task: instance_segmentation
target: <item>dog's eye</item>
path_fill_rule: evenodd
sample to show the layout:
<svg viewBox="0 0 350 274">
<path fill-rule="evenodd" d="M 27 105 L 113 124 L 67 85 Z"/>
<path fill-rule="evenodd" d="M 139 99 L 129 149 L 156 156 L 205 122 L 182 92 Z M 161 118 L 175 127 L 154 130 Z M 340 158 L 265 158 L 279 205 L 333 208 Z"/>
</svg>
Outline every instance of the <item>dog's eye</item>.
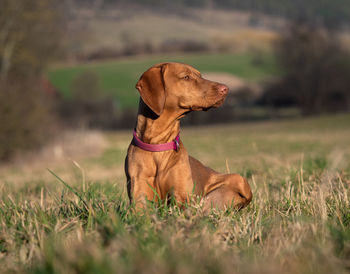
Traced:
<svg viewBox="0 0 350 274">
<path fill-rule="evenodd" d="M 190 79 L 190 76 L 188 75 L 185 76 L 181 79 L 188 80 Z"/>
</svg>

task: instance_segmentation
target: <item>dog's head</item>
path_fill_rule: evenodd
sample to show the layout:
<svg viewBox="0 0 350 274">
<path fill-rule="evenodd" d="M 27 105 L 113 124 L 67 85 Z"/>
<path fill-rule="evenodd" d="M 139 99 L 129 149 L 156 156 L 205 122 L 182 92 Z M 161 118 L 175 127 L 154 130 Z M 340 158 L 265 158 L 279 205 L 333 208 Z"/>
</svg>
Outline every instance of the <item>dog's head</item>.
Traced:
<svg viewBox="0 0 350 274">
<path fill-rule="evenodd" d="M 191 111 L 206 110 L 210 108 L 214 108 L 219 106 L 223 103 L 228 92 L 228 86 L 202 78 L 201 73 L 197 70 L 189 65 L 178 63 L 162 63 L 153 66 L 142 75 L 136 86 L 144 103 L 156 114 L 160 116 L 165 108 L 174 111 L 181 111 L 186 112 Z"/>
</svg>

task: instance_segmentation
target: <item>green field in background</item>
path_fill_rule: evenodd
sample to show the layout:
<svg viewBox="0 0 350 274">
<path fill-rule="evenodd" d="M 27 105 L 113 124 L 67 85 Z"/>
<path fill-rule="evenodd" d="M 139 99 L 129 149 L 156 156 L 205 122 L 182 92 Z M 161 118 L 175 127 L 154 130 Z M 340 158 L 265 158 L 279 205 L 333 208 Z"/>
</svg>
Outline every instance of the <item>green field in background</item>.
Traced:
<svg viewBox="0 0 350 274">
<path fill-rule="evenodd" d="M 101 92 L 111 94 L 121 108 L 137 107 L 138 101 L 138 94 L 135 88 L 135 85 L 141 74 L 148 68 L 154 64 L 161 62 L 183 62 L 191 65 L 203 72 L 221 72 L 230 73 L 249 81 L 258 81 L 270 76 L 278 75 L 279 72 L 273 55 L 264 53 L 245 53 L 243 54 L 202 54 L 161 56 L 145 57 L 135 57 L 128 59 L 90 63 L 74 65 L 70 65 L 56 66 L 49 69 L 48 74 L 49 78 L 53 84 L 66 98 L 70 97 L 72 82 L 78 75 L 87 71 L 95 72 L 99 78 Z"/>
</svg>

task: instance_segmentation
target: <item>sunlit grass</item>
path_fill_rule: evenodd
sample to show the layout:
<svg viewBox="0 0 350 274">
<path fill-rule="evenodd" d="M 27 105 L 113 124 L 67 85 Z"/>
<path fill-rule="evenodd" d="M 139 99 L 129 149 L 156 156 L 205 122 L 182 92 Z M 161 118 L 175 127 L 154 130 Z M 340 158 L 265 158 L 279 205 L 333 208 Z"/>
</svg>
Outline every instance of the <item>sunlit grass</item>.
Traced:
<svg viewBox="0 0 350 274">
<path fill-rule="evenodd" d="M 51 174 L 46 170 L 47 164 L 42 162 L 42 172 L 48 175 L 44 181 L 35 174 L 28 176 L 24 169 L 17 167 L 16 171 L 23 176 L 23 182 L 11 183 L 11 174 L 0 182 L 0 272 L 65 273 L 209 273 L 345 273 L 349 271 L 350 249 L 350 135 L 349 114 L 301 120 L 192 128 L 183 128 L 181 137 L 188 151 L 207 164 L 225 173 L 227 158 L 229 170 L 246 175 L 253 190 L 253 201 L 247 208 L 237 212 L 231 209 L 219 212 L 204 213 L 199 203 L 193 203 L 182 211 L 175 205 L 150 205 L 146 214 L 135 214 L 130 210 L 123 175 L 118 179 L 94 179 L 108 171 L 112 174 L 120 174 L 124 155 L 120 151 L 126 149 L 132 133 L 108 133 L 108 146 L 98 155 L 80 160 L 70 168 L 66 169 L 59 163 L 49 166 L 55 175 Z M 75 176 L 69 176 L 73 168 Z"/>
</svg>

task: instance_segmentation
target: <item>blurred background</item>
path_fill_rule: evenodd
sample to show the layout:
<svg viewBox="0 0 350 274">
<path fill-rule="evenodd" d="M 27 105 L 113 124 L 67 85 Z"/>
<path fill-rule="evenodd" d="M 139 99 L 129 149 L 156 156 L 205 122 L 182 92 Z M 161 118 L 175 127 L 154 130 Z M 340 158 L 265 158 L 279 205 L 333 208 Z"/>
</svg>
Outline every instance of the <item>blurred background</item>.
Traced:
<svg viewBox="0 0 350 274">
<path fill-rule="evenodd" d="M 134 126 L 139 96 L 134 86 L 143 71 L 157 62 L 174 61 L 187 63 L 199 69 L 207 78 L 227 84 L 231 89 L 224 105 L 218 109 L 200 113 L 192 113 L 182 121 L 184 125 L 261 121 L 275 119 L 285 119 L 330 113 L 350 111 L 350 39 L 349 24 L 350 6 L 346 0 L 249 0 L 245 1 L 231 0 L 67 0 L 63 1 L 45 0 L 30 1 L 12 0 L 2 0 L 0 11 L 0 160 L 4 162 L 13 160 L 24 152 L 41 150 L 47 144 L 62 139 L 67 131 L 90 130 L 109 133 L 113 130 L 130 129 Z M 56 146 L 52 149 L 58 158 L 62 153 L 61 148 Z"/>
</svg>

